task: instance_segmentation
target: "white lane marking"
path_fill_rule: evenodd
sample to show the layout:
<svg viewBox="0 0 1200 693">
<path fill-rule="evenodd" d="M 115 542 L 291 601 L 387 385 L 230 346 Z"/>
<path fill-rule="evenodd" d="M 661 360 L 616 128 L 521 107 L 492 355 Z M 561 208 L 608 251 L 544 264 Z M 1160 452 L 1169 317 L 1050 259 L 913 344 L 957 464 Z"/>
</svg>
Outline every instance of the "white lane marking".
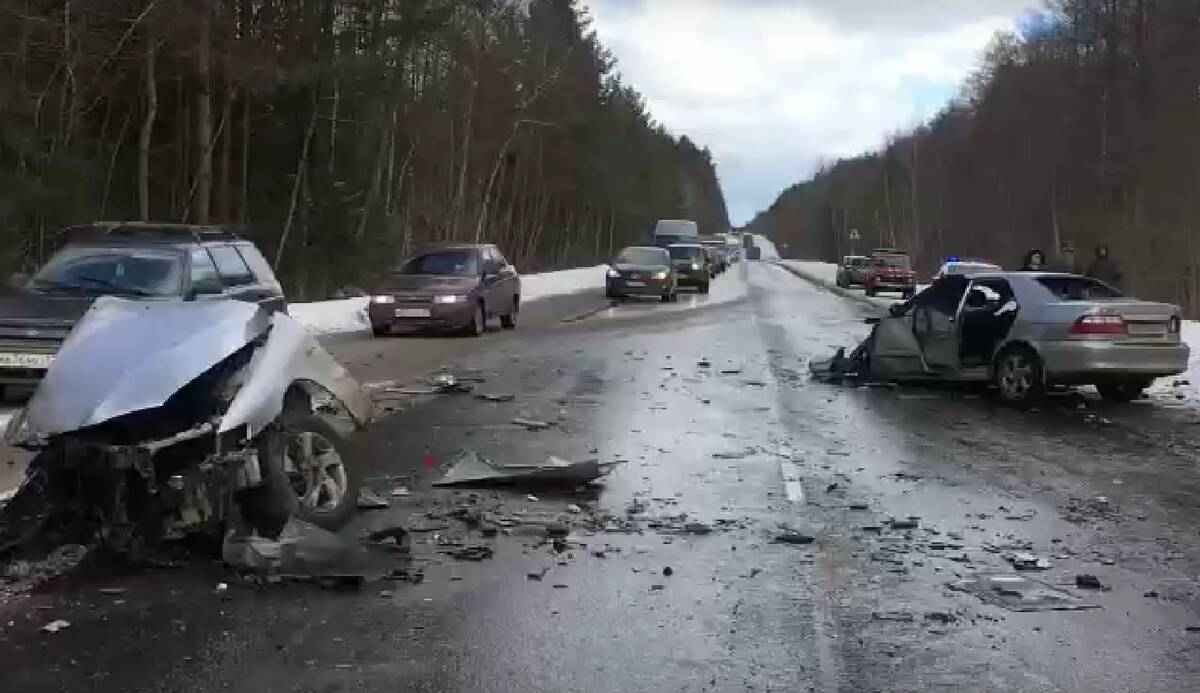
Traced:
<svg viewBox="0 0 1200 693">
<path fill-rule="evenodd" d="M 798 468 L 794 463 L 786 461 L 780 461 L 780 468 L 784 483 L 785 492 L 789 502 L 800 503 L 804 501 L 803 487 L 800 478 L 800 473 Z"/>
</svg>

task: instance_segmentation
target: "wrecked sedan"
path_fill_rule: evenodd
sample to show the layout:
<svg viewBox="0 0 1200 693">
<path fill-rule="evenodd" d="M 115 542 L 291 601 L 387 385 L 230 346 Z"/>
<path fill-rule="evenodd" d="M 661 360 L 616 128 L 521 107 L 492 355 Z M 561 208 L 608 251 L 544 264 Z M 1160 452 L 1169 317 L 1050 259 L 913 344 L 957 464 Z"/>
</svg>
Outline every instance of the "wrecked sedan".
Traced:
<svg viewBox="0 0 1200 693">
<path fill-rule="evenodd" d="M 11 506 L 3 546 L 14 546 L 13 532 L 29 537 L 41 532 L 86 544 L 98 543 L 122 553 L 192 534 L 220 535 L 231 527 L 269 537 L 277 534 L 293 515 L 330 530 L 342 526 L 354 513 L 361 480 L 344 433 L 368 424 L 372 406 L 361 386 L 288 315 L 238 300 L 154 302 L 101 296 L 77 324 L 27 406 L 13 416 L 5 432 L 8 443 L 37 453 Z M 13 528 L 11 520 L 15 515 L 36 519 L 34 527 Z"/>
<path fill-rule="evenodd" d="M 885 318 L 867 320 L 875 325 L 870 336 L 847 357 L 841 350 L 833 360 L 813 365 L 814 373 L 891 380 L 933 380 L 993 383 L 1003 398 L 1016 403 L 1036 400 L 1051 385 L 1095 385 L 1104 399 L 1123 402 L 1138 398 L 1155 378 L 1182 373 L 1187 367 L 1189 348 L 1180 338 L 1180 307 L 1128 297 L 1113 287 L 1088 277 L 1055 273 L 1001 272 L 941 277 L 911 300 L 893 305 Z"/>
</svg>

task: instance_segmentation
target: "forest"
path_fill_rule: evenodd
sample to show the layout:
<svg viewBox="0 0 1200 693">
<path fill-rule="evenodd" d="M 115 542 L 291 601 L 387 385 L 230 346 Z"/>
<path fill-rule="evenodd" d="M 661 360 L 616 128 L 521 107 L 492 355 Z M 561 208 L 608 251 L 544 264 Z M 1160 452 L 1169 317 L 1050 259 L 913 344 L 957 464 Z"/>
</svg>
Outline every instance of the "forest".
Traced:
<svg viewBox="0 0 1200 693">
<path fill-rule="evenodd" d="M 679 217 L 697 219 L 708 234 L 728 230 L 728 217 L 710 152 L 684 137 L 676 138 L 652 118 L 642 96 L 620 77 L 614 59 L 594 34 L 587 8 L 574 0 L 0 0 L 0 255 L 0 272 L 30 271 L 61 244 L 66 226 L 100 220 L 146 220 L 229 225 L 262 246 L 295 301 L 325 298 L 342 286 L 363 284 L 424 243 L 455 240 L 497 242 L 522 272 L 593 263 L 648 233 L 656 218 Z"/>
<path fill-rule="evenodd" d="M 828 260 L 881 245 L 908 248 L 927 277 L 947 255 L 984 257 L 1010 268 L 1018 265 L 1027 249 L 1042 248 L 1052 262 L 1064 243 L 1073 244 L 1085 265 L 1097 244 L 1105 244 L 1124 269 L 1126 288 L 1142 297 L 1179 302 L 1191 316 L 1200 315 L 1200 197 L 1197 186 L 1200 156 L 1200 4 L 1197 0 L 1054 0 L 1043 13 L 1024 23 L 1018 33 L 997 36 L 958 99 L 920 129 L 894 138 L 879 151 L 825 165 L 811 180 L 790 187 L 748 226 L 786 244 L 793 256 Z M 852 247 L 850 230 L 857 229 L 862 240 Z"/>
</svg>

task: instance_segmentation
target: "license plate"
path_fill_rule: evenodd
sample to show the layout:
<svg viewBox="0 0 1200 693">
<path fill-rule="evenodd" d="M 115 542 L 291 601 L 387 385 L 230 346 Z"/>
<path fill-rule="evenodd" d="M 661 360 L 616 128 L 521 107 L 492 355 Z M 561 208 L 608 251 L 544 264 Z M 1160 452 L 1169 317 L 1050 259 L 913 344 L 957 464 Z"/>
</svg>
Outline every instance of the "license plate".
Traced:
<svg viewBox="0 0 1200 693">
<path fill-rule="evenodd" d="M 641 281 L 635 281 L 631 280 L 626 282 L 627 286 L 634 287 L 644 287 L 646 286 L 645 282 Z"/>
<path fill-rule="evenodd" d="M 395 317 L 400 318 L 429 318 L 431 314 L 429 309 L 423 308 L 399 308 L 395 310 Z"/>
<path fill-rule="evenodd" d="M 49 368 L 53 362 L 54 356 L 50 354 L 14 353 L 0 353 L 0 367 L 37 369 L 45 370 Z"/>
</svg>

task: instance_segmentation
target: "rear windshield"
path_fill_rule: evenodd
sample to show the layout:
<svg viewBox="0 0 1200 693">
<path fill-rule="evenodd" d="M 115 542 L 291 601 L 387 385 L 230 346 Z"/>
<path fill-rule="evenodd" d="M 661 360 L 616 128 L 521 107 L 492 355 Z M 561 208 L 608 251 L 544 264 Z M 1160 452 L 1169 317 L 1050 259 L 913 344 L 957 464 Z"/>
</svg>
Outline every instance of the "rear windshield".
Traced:
<svg viewBox="0 0 1200 693">
<path fill-rule="evenodd" d="M 681 260 L 699 258 L 702 252 L 701 248 L 693 246 L 678 246 L 676 247 L 671 247 L 669 251 L 671 258 Z"/>
<path fill-rule="evenodd" d="M 904 268 L 908 268 L 910 264 L 910 259 L 906 256 L 880 256 L 872 259 L 873 264 L 890 267 Z"/>
<path fill-rule="evenodd" d="M 1041 284 L 1062 300 L 1080 301 L 1084 300 L 1118 298 L 1123 297 L 1123 293 L 1113 287 L 1091 278 L 1070 276 L 1066 277 L 1042 277 L 1038 279 Z"/>
<path fill-rule="evenodd" d="M 72 290 L 88 293 L 145 296 L 171 296 L 181 293 L 183 256 L 176 251 L 156 248 L 67 246 L 54 256 L 32 279 L 31 285 L 34 289 L 49 290 Z"/>
<path fill-rule="evenodd" d="M 403 264 L 397 271 L 398 274 L 454 276 L 474 276 L 481 272 L 478 255 L 474 249 L 460 249 L 435 252 L 416 257 Z"/>
<path fill-rule="evenodd" d="M 644 265 L 661 265 L 666 264 L 668 258 L 667 253 L 661 249 L 653 248 L 642 248 L 626 248 L 616 257 L 616 262 L 621 264 Z"/>
</svg>

